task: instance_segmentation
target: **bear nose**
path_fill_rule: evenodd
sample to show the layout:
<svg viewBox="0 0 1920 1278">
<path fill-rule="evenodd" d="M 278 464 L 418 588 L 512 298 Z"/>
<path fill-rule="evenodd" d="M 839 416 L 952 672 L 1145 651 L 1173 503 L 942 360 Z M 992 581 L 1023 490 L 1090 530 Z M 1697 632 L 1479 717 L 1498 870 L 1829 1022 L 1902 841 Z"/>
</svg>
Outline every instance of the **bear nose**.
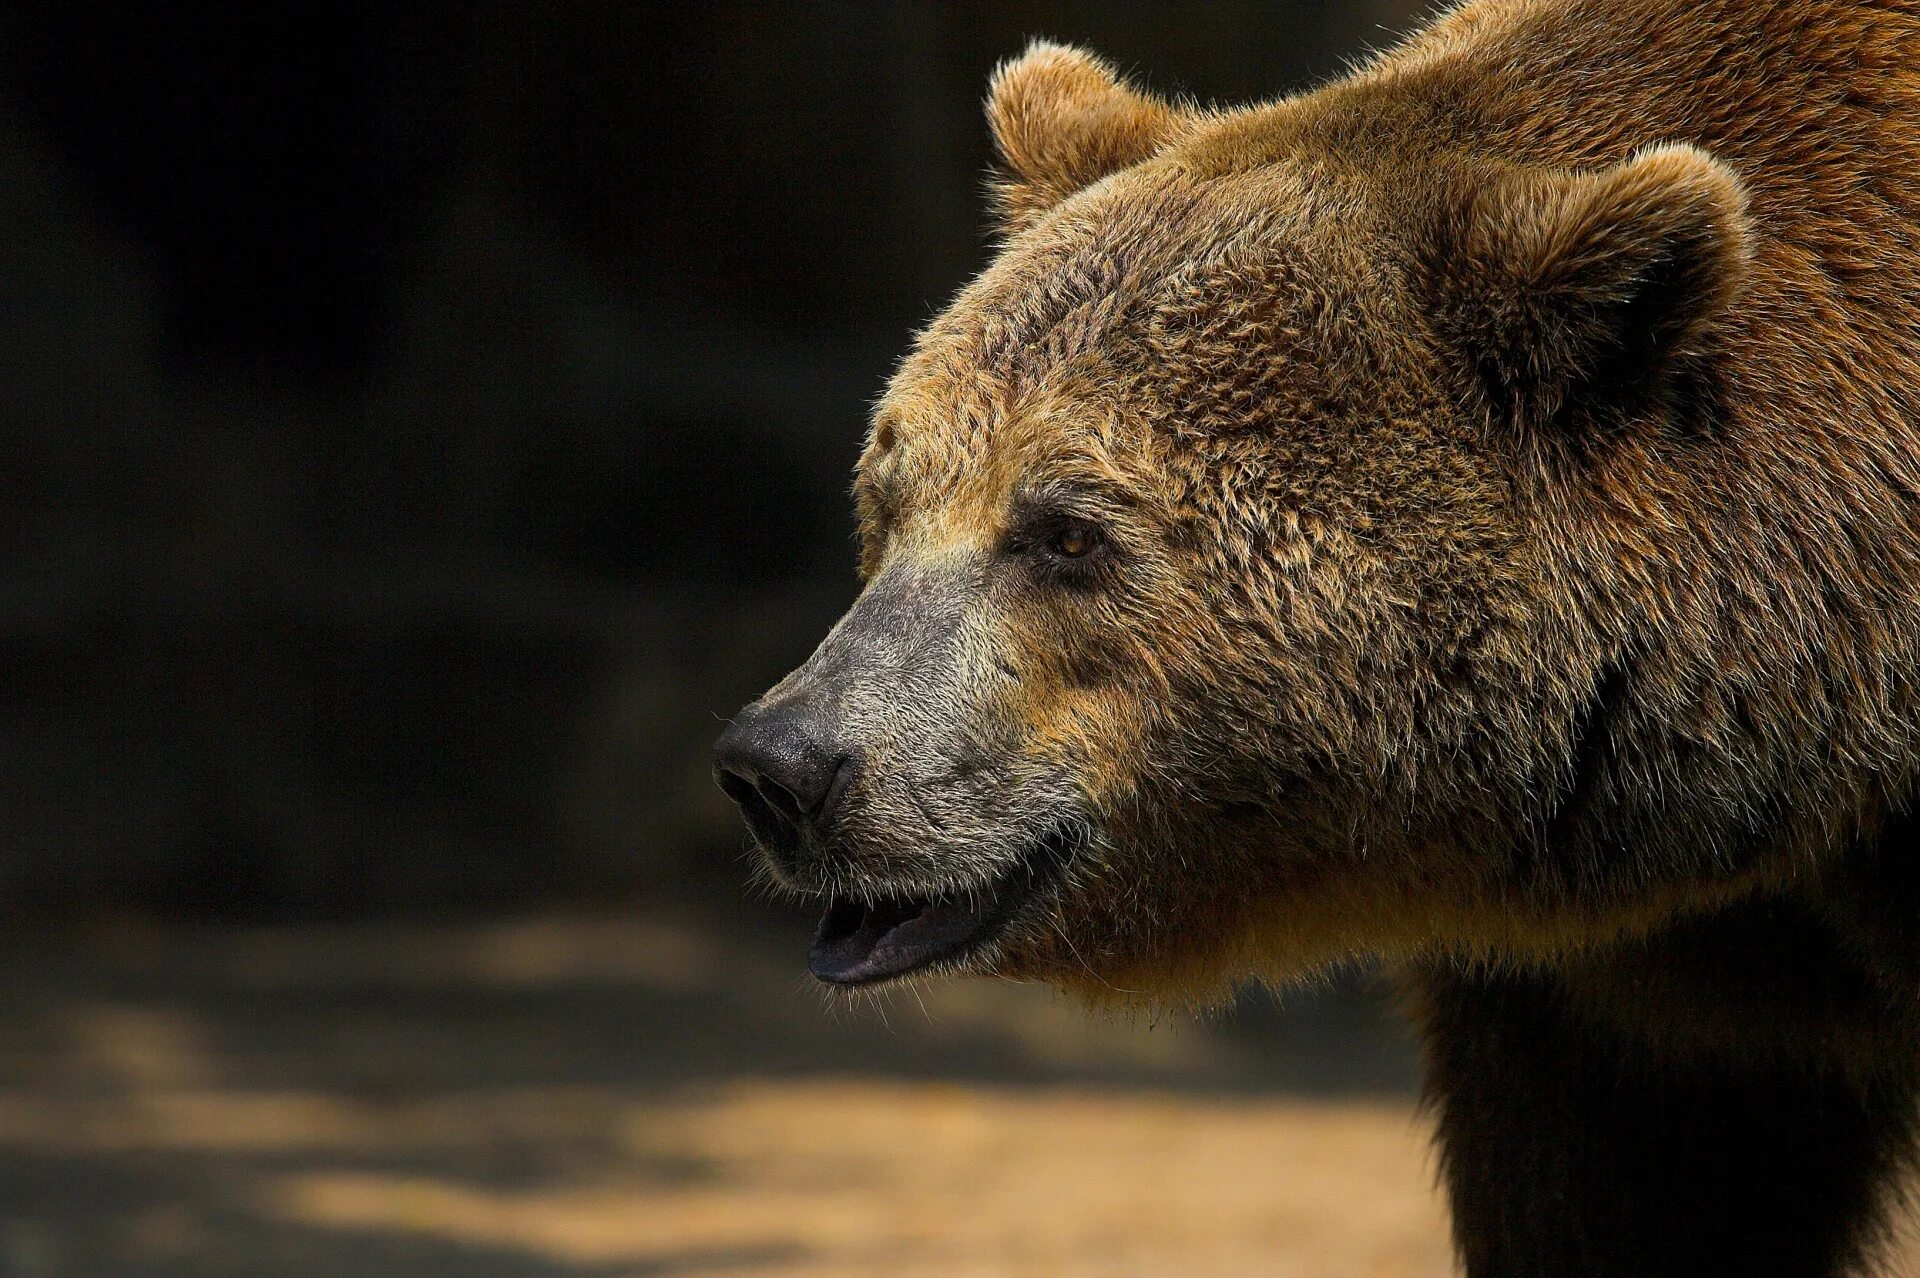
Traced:
<svg viewBox="0 0 1920 1278">
<path fill-rule="evenodd" d="M 798 851 L 804 836 L 827 829 L 854 770 L 850 753 L 833 744 L 820 715 L 803 703 L 767 708 L 756 704 L 738 714 L 715 746 L 716 780 L 741 809 L 753 834 L 773 852 L 790 855 Z"/>
</svg>

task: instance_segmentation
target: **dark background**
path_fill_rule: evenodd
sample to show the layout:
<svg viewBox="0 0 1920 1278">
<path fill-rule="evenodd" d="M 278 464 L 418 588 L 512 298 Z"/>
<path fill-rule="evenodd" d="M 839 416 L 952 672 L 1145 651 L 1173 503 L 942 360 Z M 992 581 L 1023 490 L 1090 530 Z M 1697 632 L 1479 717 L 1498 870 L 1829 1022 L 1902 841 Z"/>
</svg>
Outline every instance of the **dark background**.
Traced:
<svg viewBox="0 0 1920 1278">
<path fill-rule="evenodd" d="M 1406 0 L 1328 3 L 663 4 L 578 0 L 522 5 L 56 4 L 27 2 L 0 11 L 0 904 L 28 914 L 118 908 L 228 920 L 408 916 L 674 893 L 738 896 L 740 836 L 709 779 L 706 748 L 725 716 L 801 657 L 854 591 L 847 482 L 869 404 L 908 337 L 987 256 L 980 101 L 990 67 L 1037 34 L 1089 43 L 1160 90 L 1244 101 L 1326 76 L 1411 16 Z"/>
</svg>

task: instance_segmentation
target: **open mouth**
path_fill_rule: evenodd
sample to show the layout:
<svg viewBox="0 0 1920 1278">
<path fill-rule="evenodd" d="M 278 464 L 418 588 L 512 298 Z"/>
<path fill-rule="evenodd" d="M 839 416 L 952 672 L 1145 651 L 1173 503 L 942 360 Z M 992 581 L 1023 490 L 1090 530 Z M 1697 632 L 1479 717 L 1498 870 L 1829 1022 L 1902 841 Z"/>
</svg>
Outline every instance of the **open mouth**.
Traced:
<svg viewBox="0 0 1920 1278">
<path fill-rule="evenodd" d="M 821 920 L 809 954 L 809 969 L 820 981 L 843 986 L 861 986 L 913 973 L 941 962 L 962 960 L 999 936 L 1018 913 L 1022 905 L 1057 880 L 1071 852 L 1072 840 L 1063 832 L 1044 838 L 1030 855 L 1008 873 L 976 891 L 938 896 L 898 896 L 869 903 L 846 898 L 833 898 Z"/>
</svg>

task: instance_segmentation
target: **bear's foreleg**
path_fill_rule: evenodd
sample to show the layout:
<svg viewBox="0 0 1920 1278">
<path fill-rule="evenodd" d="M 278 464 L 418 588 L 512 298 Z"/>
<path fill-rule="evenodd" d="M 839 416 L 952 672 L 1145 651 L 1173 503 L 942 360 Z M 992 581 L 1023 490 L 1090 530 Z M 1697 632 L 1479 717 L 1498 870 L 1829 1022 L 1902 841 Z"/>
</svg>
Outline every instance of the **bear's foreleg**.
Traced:
<svg viewBox="0 0 1920 1278">
<path fill-rule="evenodd" d="M 1912 1126 L 1911 1069 L 1862 1078 L 1811 1053 L 1791 1066 L 1758 1064 L 1738 1052 L 1661 1051 L 1648 1045 L 1689 1031 L 1669 1009 L 1646 1008 L 1659 1022 L 1647 1038 L 1630 1037 L 1579 1012 L 1560 975 L 1451 970 L 1426 972 L 1415 980 L 1425 1008 L 1429 1097 L 1437 1113 L 1441 1164 L 1452 1206 L 1456 1244 L 1470 1278 L 1650 1278 L 1711 1275 L 1827 1278 L 1855 1272 L 1873 1244 L 1888 1186 L 1902 1164 Z"/>
</svg>

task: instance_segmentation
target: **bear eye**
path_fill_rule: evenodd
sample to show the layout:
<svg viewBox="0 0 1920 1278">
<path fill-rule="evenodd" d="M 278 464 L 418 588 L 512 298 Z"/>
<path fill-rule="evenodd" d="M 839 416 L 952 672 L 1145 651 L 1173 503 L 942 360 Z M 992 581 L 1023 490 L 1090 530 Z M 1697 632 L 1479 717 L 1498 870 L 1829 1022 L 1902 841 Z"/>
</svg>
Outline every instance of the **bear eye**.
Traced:
<svg viewBox="0 0 1920 1278">
<path fill-rule="evenodd" d="M 1069 513 L 1056 506 L 1045 506 L 1035 503 L 1019 509 L 1007 534 L 1003 549 L 1024 559 L 1045 580 L 1080 586 L 1093 586 L 1104 576 L 1106 568 L 1120 548 L 1102 524 L 1094 519 Z"/>
<path fill-rule="evenodd" d="M 1054 532 L 1047 543 L 1048 550 L 1057 557 L 1069 560 L 1083 559 L 1099 548 L 1103 539 L 1101 531 L 1097 526 L 1085 520 L 1071 519 Z"/>
</svg>

